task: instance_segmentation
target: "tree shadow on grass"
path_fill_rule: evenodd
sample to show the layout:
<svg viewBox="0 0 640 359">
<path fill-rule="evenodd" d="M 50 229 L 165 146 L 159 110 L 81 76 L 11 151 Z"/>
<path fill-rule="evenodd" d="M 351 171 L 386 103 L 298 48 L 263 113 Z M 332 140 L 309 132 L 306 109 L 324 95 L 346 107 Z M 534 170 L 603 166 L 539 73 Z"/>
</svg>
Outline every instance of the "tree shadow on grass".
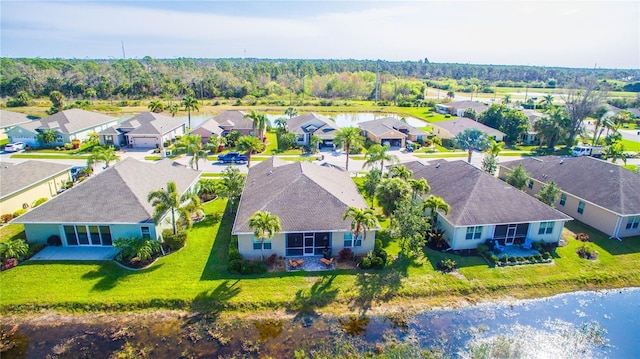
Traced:
<svg viewBox="0 0 640 359">
<path fill-rule="evenodd" d="M 228 264 L 228 255 L 232 229 L 235 215 L 230 213 L 231 206 L 228 201 L 224 213 L 221 219 L 219 227 L 205 267 L 201 275 L 201 280 L 211 280 L 222 279 L 227 272 Z M 212 223 L 209 225 L 213 225 L 216 223 Z"/>
<path fill-rule="evenodd" d="M 225 303 L 240 293 L 241 288 L 237 285 L 240 281 L 239 279 L 231 283 L 229 280 L 223 282 L 214 289 L 201 292 L 194 298 L 191 304 L 192 309 L 199 312 L 218 313 L 225 308 Z"/>
<path fill-rule="evenodd" d="M 93 270 L 86 273 L 82 276 L 82 279 L 87 280 L 91 280 L 100 279 L 93 286 L 92 290 L 101 291 L 106 291 L 115 287 L 118 283 L 120 281 L 130 276 L 134 276 L 138 274 L 153 272 L 161 268 L 164 264 L 155 264 L 148 268 L 140 270 L 130 270 L 123 268 L 112 262 L 100 262 L 101 266 L 98 270 Z M 93 264 L 96 262 L 73 262 L 73 264 Z"/>
<path fill-rule="evenodd" d="M 332 282 L 337 276 L 337 274 L 320 276 L 308 290 L 304 289 L 297 291 L 293 300 L 293 304 L 287 309 L 287 313 L 296 313 L 293 321 L 309 321 L 311 316 L 317 316 L 316 310 L 326 306 L 333 302 L 336 298 L 338 293 L 338 289 L 332 287 Z"/>
<path fill-rule="evenodd" d="M 621 241 L 614 239 L 610 239 L 608 235 L 594 228 L 576 220 L 565 223 L 565 228 L 570 231 L 574 239 L 576 233 L 584 233 L 589 235 L 589 241 L 597 245 L 612 255 L 619 255 L 640 253 L 640 236 L 629 237 L 625 238 Z"/>
</svg>

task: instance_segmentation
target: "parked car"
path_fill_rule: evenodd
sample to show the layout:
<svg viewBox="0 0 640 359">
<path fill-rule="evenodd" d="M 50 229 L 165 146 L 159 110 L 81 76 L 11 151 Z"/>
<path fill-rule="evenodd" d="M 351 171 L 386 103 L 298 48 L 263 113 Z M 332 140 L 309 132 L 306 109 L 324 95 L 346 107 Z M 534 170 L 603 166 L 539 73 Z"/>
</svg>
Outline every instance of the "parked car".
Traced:
<svg viewBox="0 0 640 359">
<path fill-rule="evenodd" d="M 228 152 L 228 153 L 220 155 L 218 155 L 218 160 L 219 162 L 228 163 L 245 163 L 249 160 L 248 159 L 246 155 L 242 155 L 237 152 Z"/>
<path fill-rule="evenodd" d="M 5 151 L 6 152 L 16 152 L 24 149 L 25 148 L 25 144 L 21 142 L 17 142 L 13 143 L 6 144 L 4 149 Z"/>
<path fill-rule="evenodd" d="M 71 168 L 70 171 L 73 181 L 76 181 L 81 173 L 86 167 L 79 166 L 75 166 Z"/>
</svg>

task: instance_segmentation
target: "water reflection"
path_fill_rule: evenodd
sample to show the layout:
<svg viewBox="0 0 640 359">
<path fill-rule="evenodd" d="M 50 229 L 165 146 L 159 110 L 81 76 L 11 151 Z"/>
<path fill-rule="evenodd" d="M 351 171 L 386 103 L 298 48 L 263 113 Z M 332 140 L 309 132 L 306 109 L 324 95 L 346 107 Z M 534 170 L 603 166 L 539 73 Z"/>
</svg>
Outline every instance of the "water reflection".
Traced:
<svg viewBox="0 0 640 359">
<path fill-rule="evenodd" d="M 356 316 L 352 315 L 345 319 L 339 318 L 338 322 L 348 336 L 359 336 L 366 332 L 368 326 L 370 322 L 369 316 Z"/>
</svg>

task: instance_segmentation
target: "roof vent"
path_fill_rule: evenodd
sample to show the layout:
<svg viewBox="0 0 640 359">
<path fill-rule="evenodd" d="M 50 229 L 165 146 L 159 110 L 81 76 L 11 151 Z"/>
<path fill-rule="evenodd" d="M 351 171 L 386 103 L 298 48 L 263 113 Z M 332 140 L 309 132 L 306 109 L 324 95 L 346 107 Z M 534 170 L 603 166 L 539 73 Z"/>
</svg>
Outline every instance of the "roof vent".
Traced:
<svg viewBox="0 0 640 359">
<path fill-rule="evenodd" d="M 272 175 L 273 171 L 271 170 L 267 173 L 267 177 L 268 176 Z"/>
<path fill-rule="evenodd" d="M 564 161 L 562 158 L 559 163 L 562 164 L 564 163 Z"/>
<path fill-rule="evenodd" d="M 440 167 L 440 163 L 437 163 L 435 167 L 435 168 L 439 168 Z"/>
</svg>

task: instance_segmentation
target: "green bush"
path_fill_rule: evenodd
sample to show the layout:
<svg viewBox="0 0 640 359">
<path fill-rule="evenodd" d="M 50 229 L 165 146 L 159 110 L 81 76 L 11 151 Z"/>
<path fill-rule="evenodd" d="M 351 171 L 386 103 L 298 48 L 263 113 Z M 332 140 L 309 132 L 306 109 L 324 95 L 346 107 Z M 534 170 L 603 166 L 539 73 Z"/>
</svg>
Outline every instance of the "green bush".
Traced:
<svg viewBox="0 0 640 359">
<path fill-rule="evenodd" d="M 491 259 L 492 264 L 497 265 L 498 261 L 499 263 L 499 258 L 495 255 L 491 255 L 490 259 Z"/>
<path fill-rule="evenodd" d="M 445 259 L 440 260 L 437 264 L 438 269 L 444 272 L 450 272 L 456 269 L 457 263 L 456 261 L 449 258 L 445 258 Z"/>
<path fill-rule="evenodd" d="M 500 258 L 500 262 L 505 263 L 509 262 L 508 261 L 508 256 L 505 254 L 503 254 Z"/>
<path fill-rule="evenodd" d="M 262 274 L 266 272 L 267 270 L 266 264 L 260 261 L 245 261 L 242 264 L 240 273 L 246 275 L 253 274 Z"/>
<path fill-rule="evenodd" d="M 380 239 L 376 239 L 375 241 L 374 248 L 374 252 L 376 252 L 376 253 L 382 250 L 382 245 L 383 245 L 381 240 Z"/>
<path fill-rule="evenodd" d="M 229 250 L 228 259 L 229 261 L 236 260 L 242 260 L 243 258 L 238 249 L 236 248 L 230 248 Z"/>
<path fill-rule="evenodd" d="M 33 202 L 32 207 L 33 208 L 34 208 L 46 202 L 47 202 L 48 199 L 44 197 L 42 197 Z"/>
<path fill-rule="evenodd" d="M 388 257 L 388 253 L 383 249 L 381 249 L 375 253 L 375 256 L 378 257 L 382 259 L 385 264 L 386 262 Z"/>
<path fill-rule="evenodd" d="M 70 143 L 65 143 L 63 146 L 64 150 L 71 150 L 75 147 Z"/>
<path fill-rule="evenodd" d="M 13 219 L 13 214 L 9 213 L 8 213 L 0 215 L 0 218 L 2 222 L 3 223 L 7 223 Z"/>
<path fill-rule="evenodd" d="M 0 243 L 0 260 L 5 261 L 11 258 L 19 259 L 27 255 L 29 251 L 29 246 L 24 240 L 15 238 L 16 239 L 10 239 Z"/>
<path fill-rule="evenodd" d="M 520 256 L 521 257 L 517 257 L 517 262 L 525 262 L 526 260 L 525 258 Z"/>
<path fill-rule="evenodd" d="M 185 245 L 187 238 L 187 233 L 181 231 L 174 235 L 171 230 L 164 230 L 163 233 L 163 238 L 165 246 L 171 251 L 175 251 L 181 249 Z"/>
<path fill-rule="evenodd" d="M 13 218 L 19 217 L 21 215 L 27 212 L 27 209 L 20 209 L 13 212 Z"/>
<path fill-rule="evenodd" d="M 384 267 L 385 263 L 385 261 L 383 258 L 379 257 L 373 257 L 371 260 L 371 267 L 376 269 L 380 269 Z"/>
<path fill-rule="evenodd" d="M 517 261 L 516 257 L 509 257 L 508 260 L 510 263 L 515 263 Z"/>
<path fill-rule="evenodd" d="M 479 244 L 477 247 L 477 251 L 480 255 L 484 256 L 488 254 L 489 250 L 489 246 L 485 244 Z"/>
<path fill-rule="evenodd" d="M 371 259 L 367 257 L 363 258 L 359 265 L 361 269 L 367 269 L 371 268 L 372 262 L 371 264 Z"/>
<path fill-rule="evenodd" d="M 241 272 L 242 268 L 242 259 L 234 259 L 229 261 L 228 269 L 230 273 L 237 274 L 238 274 Z"/>
</svg>

